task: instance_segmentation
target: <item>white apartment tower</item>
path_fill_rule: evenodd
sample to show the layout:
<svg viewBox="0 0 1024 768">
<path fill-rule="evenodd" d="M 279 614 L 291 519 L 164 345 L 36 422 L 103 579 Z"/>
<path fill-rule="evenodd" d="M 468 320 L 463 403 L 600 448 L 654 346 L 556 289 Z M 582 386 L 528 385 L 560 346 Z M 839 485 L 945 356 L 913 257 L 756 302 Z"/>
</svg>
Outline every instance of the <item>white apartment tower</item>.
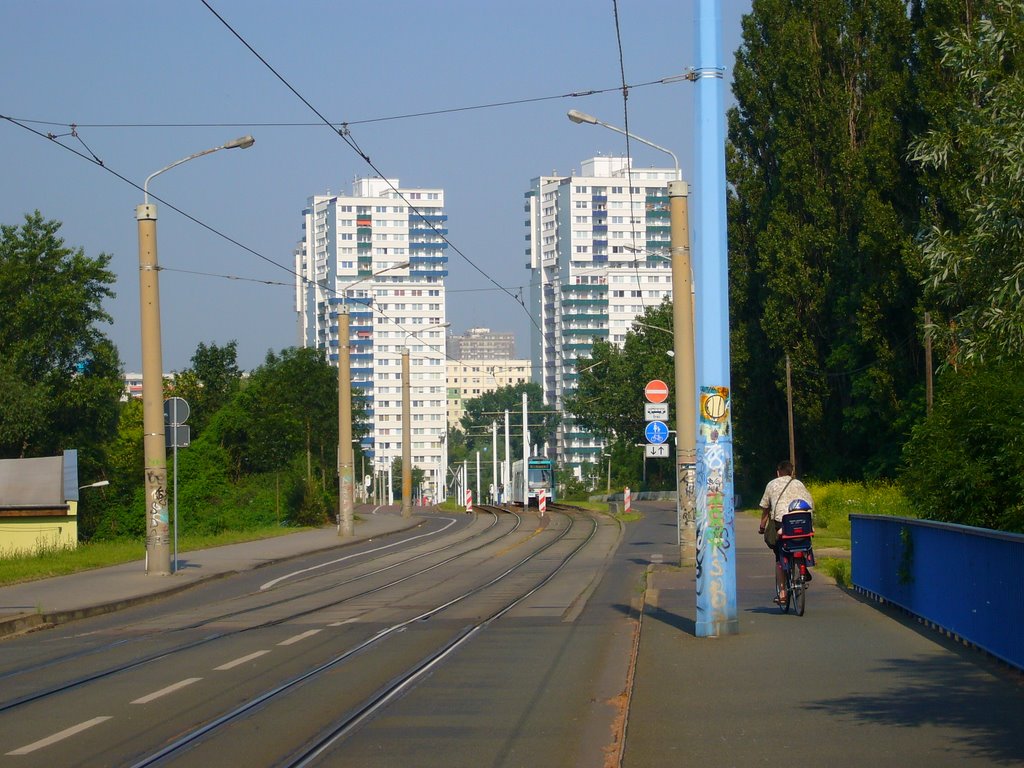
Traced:
<svg viewBox="0 0 1024 768">
<path fill-rule="evenodd" d="M 595 337 L 621 345 L 636 317 L 671 296 L 670 224 L 668 182 L 677 177 L 674 168 L 635 169 L 626 157 L 599 157 L 583 161 L 579 175 L 535 177 L 526 195 L 528 267 L 531 271 L 531 308 L 539 326 L 531 331 L 532 380 L 542 386 L 546 405 L 562 410 L 565 396 L 575 388 L 579 359 L 588 358 Z M 564 415 L 554 446 L 548 446 L 549 454 L 565 467 L 572 467 L 579 477 L 584 464 L 598 461 L 603 445 Z"/>
<path fill-rule="evenodd" d="M 356 178 L 351 195 L 329 194 L 311 196 L 303 213 L 303 237 L 295 252 L 297 322 L 301 346 L 325 349 L 331 362 L 337 365 L 339 343 L 349 343 L 352 385 L 366 396 L 371 421 L 362 447 L 374 466 L 354 469 L 358 473 L 384 469 L 402 455 L 402 440 L 411 439 L 412 465 L 426 472 L 424 495 L 436 497 L 444 475 L 442 446 L 446 433 L 445 278 L 447 274 L 447 220 L 442 189 L 401 189 L 398 179 Z M 402 424 L 402 349 L 409 348 L 411 425 Z M 350 314 L 350 339 L 338 339 L 338 312 L 344 304 Z"/>
</svg>

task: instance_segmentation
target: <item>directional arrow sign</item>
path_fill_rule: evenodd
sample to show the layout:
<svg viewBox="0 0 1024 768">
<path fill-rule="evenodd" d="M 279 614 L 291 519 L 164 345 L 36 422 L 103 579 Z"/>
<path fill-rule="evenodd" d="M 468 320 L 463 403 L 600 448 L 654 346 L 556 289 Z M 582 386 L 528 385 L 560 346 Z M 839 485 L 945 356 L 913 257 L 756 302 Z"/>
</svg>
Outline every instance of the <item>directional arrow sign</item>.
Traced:
<svg viewBox="0 0 1024 768">
<path fill-rule="evenodd" d="M 656 444 L 660 444 L 666 442 L 669 432 L 667 425 L 661 421 L 652 421 L 647 424 L 645 430 L 645 436 L 649 443 Z"/>
</svg>

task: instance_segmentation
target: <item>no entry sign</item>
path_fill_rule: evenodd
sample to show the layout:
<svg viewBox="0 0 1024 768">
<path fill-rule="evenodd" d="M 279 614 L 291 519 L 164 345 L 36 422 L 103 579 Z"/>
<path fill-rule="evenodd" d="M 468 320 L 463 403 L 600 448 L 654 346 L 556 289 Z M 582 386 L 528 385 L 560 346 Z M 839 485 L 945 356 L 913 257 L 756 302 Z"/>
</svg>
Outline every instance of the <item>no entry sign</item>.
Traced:
<svg viewBox="0 0 1024 768">
<path fill-rule="evenodd" d="M 667 384 L 661 380 L 656 379 L 649 382 L 645 387 L 644 393 L 647 400 L 652 403 L 663 403 L 668 397 L 669 392 Z"/>
</svg>

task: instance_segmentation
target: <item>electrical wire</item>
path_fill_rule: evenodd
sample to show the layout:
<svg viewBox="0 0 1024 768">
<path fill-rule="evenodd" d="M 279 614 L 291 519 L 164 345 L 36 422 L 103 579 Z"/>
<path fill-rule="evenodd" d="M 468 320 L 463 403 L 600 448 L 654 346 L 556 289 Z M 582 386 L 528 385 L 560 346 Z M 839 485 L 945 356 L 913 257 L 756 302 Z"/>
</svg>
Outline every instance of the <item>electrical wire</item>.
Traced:
<svg viewBox="0 0 1024 768">
<path fill-rule="evenodd" d="M 262 254 L 194 216 L 152 192 L 148 192 L 148 196 L 218 237 L 295 277 L 305 285 L 318 284 L 312 280 Z M 0 118 L 56 145 L 91 164 L 100 168 L 140 192 L 147 192 L 144 188 L 109 166 L 97 157 L 91 157 L 56 140 L 63 137 L 43 133 L 9 116 L 0 114 Z M 398 320 L 384 312 L 375 305 L 373 310 L 413 338 L 423 341 L 416 333 L 405 328 Z M 336 288 L 320 285 L 324 290 L 336 296 L 342 295 Z M 438 347 L 428 344 L 431 349 L 438 351 Z M 160 267 L 160 271 L 167 269 Z"/>
<path fill-rule="evenodd" d="M 405 195 L 392 184 L 388 178 L 355 143 L 347 126 L 337 129 L 277 71 L 205 0 L 201 0 L 204 6 L 262 63 L 304 104 L 315 114 L 354 151 L 361 157 L 364 161 L 408 207 L 411 212 L 415 213 L 432 232 L 444 242 L 468 264 L 489 280 L 495 286 L 519 304 L 538 331 L 542 332 L 540 326 L 527 309 L 523 300 L 502 286 L 452 242 L 414 205 L 407 199 Z"/>
<path fill-rule="evenodd" d="M 352 126 L 436 116 L 522 105 L 541 102 L 585 97 L 603 94 L 620 90 L 622 85 L 610 87 L 572 91 L 561 94 L 499 101 L 473 105 L 399 114 L 358 120 L 331 121 L 331 126 L 340 129 L 346 126 Z M 298 122 L 245 121 L 241 122 L 177 123 L 76 123 L 75 128 L 185 128 L 270 127 L 321 127 L 323 122 Z M 658 85 L 667 85 L 686 79 L 686 74 L 680 74 L 626 86 L 631 90 Z M 20 122 L 63 127 L 73 125 L 66 122 L 19 118 Z"/>
</svg>

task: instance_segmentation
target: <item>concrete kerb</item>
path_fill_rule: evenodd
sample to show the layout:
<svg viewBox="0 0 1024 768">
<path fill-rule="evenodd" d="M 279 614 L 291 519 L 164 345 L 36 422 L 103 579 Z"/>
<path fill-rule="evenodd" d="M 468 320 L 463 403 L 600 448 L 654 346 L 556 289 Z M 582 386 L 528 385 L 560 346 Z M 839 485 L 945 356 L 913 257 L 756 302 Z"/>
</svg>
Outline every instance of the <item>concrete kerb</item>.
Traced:
<svg viewBox="0 0 1024 768">
<path fill-rule="evenodd" d="M 327 545 L 290 553 L 268 559 L 253 560 L 249 567 L 224 570 L 193 577 L 186 583 L 173 584 L 157 580 L 153 584 L 154 589 L 147 593 L 67 610 L 24 612 L 0 616 L 0 639 L 37 631 L 81 619 L 98 616 L 157 601 L 180 593 L 199 585 L 260 568 L 306 556 L 354 545 L 371 539 L 384 538 L 401 533 L 417 526 L 423 521 L 414 515 L 399 527 L 371 534 L 359 535 Z M 78 575 L 87 577 L 90 572 L 85 570 Z M 259 541 L 244 543 L 250 545 L 257 545 Z"/>
</svg>

